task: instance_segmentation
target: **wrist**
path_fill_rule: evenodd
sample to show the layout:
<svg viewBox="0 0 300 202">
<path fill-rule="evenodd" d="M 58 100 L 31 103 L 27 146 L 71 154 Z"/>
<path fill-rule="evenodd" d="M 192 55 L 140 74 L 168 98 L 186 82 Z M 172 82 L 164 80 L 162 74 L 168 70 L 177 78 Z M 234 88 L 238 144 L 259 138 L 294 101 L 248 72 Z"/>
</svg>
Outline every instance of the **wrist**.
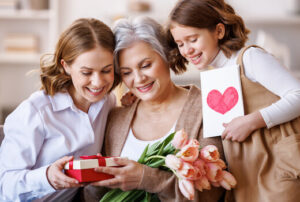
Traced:
<svg viewBox="0 0 300 202">
<path fill-rule="evenodd" d="M 255 111 L 257 112 L 254 112 L 248 115 L 250 120 L 249 123 L 251 124 L 249 124 L 252 131 L 254 131 L 254 130 L 262 128 L 266 126 L 266 124 L 260 112 L 259 111 Z"/>
<path fill-rule="evenodd" d="M 49 184 L 52 188 L 56 190 L 56 189 L 52 184 L 49 178 L 49 174 L 47 173 L 49 173 L 49 169 L 51 165 L 47 167 L 46 172 L 46 177 Z"/>
</svg>

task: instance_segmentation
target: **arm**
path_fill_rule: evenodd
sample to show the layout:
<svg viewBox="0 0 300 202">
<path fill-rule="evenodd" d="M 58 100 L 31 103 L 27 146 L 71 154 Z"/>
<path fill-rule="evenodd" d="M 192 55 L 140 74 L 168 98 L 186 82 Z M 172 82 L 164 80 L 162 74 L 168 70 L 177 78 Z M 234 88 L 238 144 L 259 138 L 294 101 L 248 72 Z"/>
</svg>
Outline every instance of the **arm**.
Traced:
<svg viewBox="0 0 300 202">
<path fill-rule="evenodd" d="M 300 82 L 289 73 L 273 56 L 258 48 L 251 48 L 245 52 L 243 60 L 245 69 L 245 73 L 247 77 L 254 82 L 258 82 L 259 83 L 273 93 L 282 98 L 271 105 L 260 110 L 244 116 L 233 119 L 229 124 L 225 123 L 224 125 L 225 129 L 222 135 L 222 138 L 229 139 L 240 142 L 245 140 L 254 130 L 264 127 L 270 128 L 276 125 L 292 120 L 300 115 Z"/>
<path fill-rule="evenodd" d="M 44 140 L 44 131 L 43 124 L 38 113 L 30 103 L 25 101 L 7 118 L 4 127 L 5 137 L 2 144 L 0 152 L 0 196 L 5 200 L 9 200 L 13 201 L 18 200 L 31 200 L 51 192 L 55 190 L 50 186 L 46 177 L 46 172 L 48 165 L 36 169 L 32 169 L 35 165 L 37 157 Z"/>
</svg>

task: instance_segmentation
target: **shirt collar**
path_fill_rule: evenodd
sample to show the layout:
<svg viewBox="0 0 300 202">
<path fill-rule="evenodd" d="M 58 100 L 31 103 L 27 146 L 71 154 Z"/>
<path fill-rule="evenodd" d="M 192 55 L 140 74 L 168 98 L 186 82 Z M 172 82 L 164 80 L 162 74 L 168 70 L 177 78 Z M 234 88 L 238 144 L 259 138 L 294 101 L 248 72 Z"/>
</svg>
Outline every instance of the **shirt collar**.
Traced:
<svg viewBox="0 0 300 202">
<path fill-rule="evenodd" d="M 88 111 L 88 115 L 89 115 L 91 122 L 94 122 L 97 116 L 101 110 L 103 106 L 107 99 L 107 96 L 109 95 L 105 95 L 104 98 L 97 102 L 91 104 L 91 105 Z"/>
<path fill-rule="evenodd" d="M 220 50 L 216 57 L 215 57 L 213 61 L 210 65 L 211 66 L 213 66 L 215 68 L 219 68 L 225 66 L 229 59 L 226 57 L 222 50 Z"/>
<path fill-rule="evenodd" d="M 70 107 L 71 108 L 73 108 L 73 101 L 69 93 L 65 92 L 61 92 L 57 93 L 53 96 L 49 96 L 50 98 L 51 104 L 52 102 L 52 107 L 54 111 L 60 111 Z"/>
<path fill-rule="evenodd" d="M 66 91 L 65 93 L 59 92 L 60 93 L 56 93 L 54 96 L 50 96 L 51 104 L 52 102 L 53 111 L 60 111 L 70 108 L 74 111 L 78 112 L 80 111 L 74 104 L 72 97 Z M 89 116 L 91 121 L 94 122 L 94 121 L 102 108 L 107 99 L 107 95 L 105 95 L 104 98 L 97 102 L 91 104 L 91 105 L 88 111 L 88 116 Z"/>
</svg>

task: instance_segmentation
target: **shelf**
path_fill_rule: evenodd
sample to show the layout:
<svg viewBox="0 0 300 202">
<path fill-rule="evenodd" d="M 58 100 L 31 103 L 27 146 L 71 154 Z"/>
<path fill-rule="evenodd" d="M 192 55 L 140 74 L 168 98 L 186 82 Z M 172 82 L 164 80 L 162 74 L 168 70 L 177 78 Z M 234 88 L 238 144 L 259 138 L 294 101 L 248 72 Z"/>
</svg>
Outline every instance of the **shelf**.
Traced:
<svg viewBox="0 0 300 202">
<path fill-rule="evenodd" d="M 0 64 L 10 64 L 16 65 L 21 64 L 19 65 L 26 64 L 39 64 L 40 60 L 40 54 L 0 54 Z"/>
<path fill-rule="evenodd" d="M 51 10 L 20 10 L 2 11 L 0 9 L 0 20 L 47 20 L 51 18 L 52 14 Z"/>
</svg>

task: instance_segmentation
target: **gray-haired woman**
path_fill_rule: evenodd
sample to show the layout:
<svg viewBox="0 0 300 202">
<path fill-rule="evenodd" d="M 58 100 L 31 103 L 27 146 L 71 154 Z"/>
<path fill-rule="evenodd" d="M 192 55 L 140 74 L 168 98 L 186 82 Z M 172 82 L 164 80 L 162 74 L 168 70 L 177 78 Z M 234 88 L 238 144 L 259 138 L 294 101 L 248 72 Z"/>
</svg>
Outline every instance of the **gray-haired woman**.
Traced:
<svg viewBox="0 0 300 202">
<path fill-rule="evenodd" d="M 128 157 L 129 159 L 122 158 L 114 160 L 123 167 L 116 168 L 102 167 L 97 168 L 97 171 L 112 174 L 115 178 L 94 183 L 93 185 L 111 188 L 119 188 L 123 190 L 130 190 L 135 189 L 144 190 L 151 193 L 156 193 L 161 201 L 183 201 L 187 200 L 179 191 L 177 178 L 170 172 L 154 169 L 136 162 L 146 146 L 167 137 L 171 133 L 184 127 L 190 138 L 194 138 L 199 140 L 201 146 L 212 144 L 216 145 L 223 156 L 223 151 L 220 138 L 209 138 L 203 139 L 202 132 L 202 125 L 201 96 L 200 90 L 194 86 L 183 88 L 174 84 L 170 78 L 169 51 L 165 33 L 160 25 L 153 20 L 148 18 L 137 18 L 132 20 L 123 19 L 117 22 L 113 30 L 116 38 L 116 47 L 114 55 L 116 70 L 121 76 L 122 80 L 127 87 L 138 99 L 129 107 L 120 107 L 115 109 L 110 113 L 106 132 L 103 154 L 109 156 L 115 156 Z M 196 192 L 194 201 L 218 201 L 222 196 L 224 192 L 221 188 L 212 188 L 211 190 L 202 192 Z M 99 200 L 103 193 L 101 187 L 92 187 L 90 186 L 85 188 L 85 199 L 88 201 Z M 176 73 L 185 72 L 185 67 L 179 68 L 175 66 L 172 70 Z"/>
</svg>

